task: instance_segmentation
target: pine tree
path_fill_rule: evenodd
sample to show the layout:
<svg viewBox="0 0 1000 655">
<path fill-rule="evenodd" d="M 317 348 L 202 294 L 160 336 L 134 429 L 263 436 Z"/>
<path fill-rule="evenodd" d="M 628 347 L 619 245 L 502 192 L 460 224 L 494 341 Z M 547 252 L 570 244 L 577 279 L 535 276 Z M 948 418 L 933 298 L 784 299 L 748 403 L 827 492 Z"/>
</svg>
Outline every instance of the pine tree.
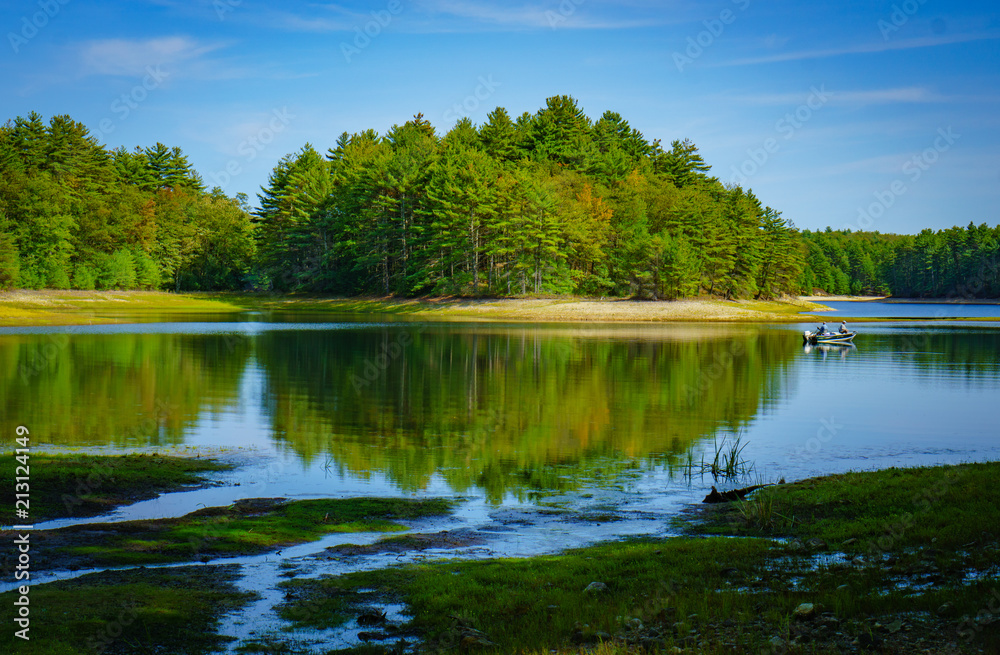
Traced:
<svg viewBox="0 0 1000 655">
<path fill-rule="evenodd" d="M 501 107 L 497 107 L 487 115 L 487 122 L 479 128 L 479 141 L 483 150 L 490 156 L 500 162 L 507 163 L 516 161 L 521 157 L 522 152 L 519 146 L 518 130 L 505 109 Z"/>
<path fill-rule="evenodd" d="M 578 170 L 583 170 L 594 146 L 591 137 L 591 123 L 572 97 L 563 95 L 550 97 L 546 101 L 546 106 L 537 113 L 531 122 L 530 147 L 534 157 L 539 161 L 550 161 Z"/>
</svg>

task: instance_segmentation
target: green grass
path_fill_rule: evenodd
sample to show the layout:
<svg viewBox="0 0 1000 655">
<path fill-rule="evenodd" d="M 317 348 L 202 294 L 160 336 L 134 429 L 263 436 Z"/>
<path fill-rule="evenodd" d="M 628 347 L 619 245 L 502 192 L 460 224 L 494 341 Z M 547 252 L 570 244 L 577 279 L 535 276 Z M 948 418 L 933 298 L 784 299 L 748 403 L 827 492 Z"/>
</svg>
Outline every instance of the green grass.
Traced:
<svg viewBox="0 0 1000 655">
<path fill-rule="evenodd" d="M 203 557 L 221 557 L 258 554 L 291 545 L 315 540 L 331 532 L 391 532 L 407 529 L 396 521 L 448 513 L 452 507 L 449 501 L 436 499 L 419 501 L 402 499 L 357 498 L 291 501 L 263 506 L 241 503 L 228 507 L 208 508 L 174 519 L 132 521 L 110 524 L 90 524 L 65 528 L 41 536 L 54 560 L 62 566 L 111 566 L 193 561 Z"/>
<path fill-rule="evenodd" d="M 167 652 L 193 654 L 216 652 L 226 641 L 215 633 L 219 618 L 225 613 L 241 607 L 253 599 L 255 595 L 238 591 L 232 583 L 240 574 L 237 566 L 195 566 L 157 570 L 140 570 L 96 573 L 71 580 L 30 587 L 30 641 L 15 638 L 11 610 L 16 597 L 15 592 L 0 594 L 0 606 L 6 628 L 0 638 L 0 651 L 21 655 L 120 654 L 141 655 Z"/>
<path fill-rule="evenodd" d="M 154 291 L 93 291 L 27 290 L 0 293 L 0 326 L 97 324 L 121 322 L 113 315 L 164 312 L 202 313 L 231 313 L 243 311 L 243 305 L 229 303 L 221 294 L 182 294 Z"/>
<path fill-rule="evenodd" d="M 410 565 L 323 579 L 287 581 L 283 616 L 303 626 L 332 627 L 353 618 L 371 599 L 359 589 L 376 588 L 383 602 L 405 601 L 414 615 L 410 627 L 422 634 L 429 650 L 459 648 L 467 627 L 482 631 L 500 652 L 578 652 L 579 644 L 615 638 L 618 645 L 602 646 L 605 653 L 641 652 L 645 638 L 658 649 L 693 648 L 695 653 L 770 652 L 769 640 L 778 636 L 795 652 L 838 652 L 871 635 L 901 652 L 940 652 L 951 644 L 960 652 L 995 651 L 1000 645 L 1000 624 L 980 625 L 965 620 L 1000 604 L 1000 584 L 997 579 L 1000 494 L 992 483 L 1000 473 L 1000 463 L 845 474 L 768 488 L 744 502 L 761 504 L 757 511 L 735 504 L 706 511 L 707 521 L 689 524 L 692 533 L 724 532 L 738 537 L 688 537 L 628 541 L 595 546 L 546 557 Z M 795 607 L 806 602 L 815 604 L 823 622 L 835 621 L 836 629 L 812 633 L 791 617 Z M 911 627 L 890 637 L 883 626 L 898 620 Z M 606 592 L 590 595 L 583 590 L 593 581 L 606 583 Z M 829 559 L 822 542 L 844 554 Z M 747 511 L 759 521 L 746 521 Z"/>
<path fill-rule="evenodd" d="M 900 469 L 894 468 L 871 472 L 852 472 L 770 487 L 755 492 L 753 502 L 772 504 L 774 512 L 782 515 L 768 530 L 762 531 L 742 520 L 740 508 L 737 504 L 724 505 L 704 514 L 706 521 L 696 529 L 703 533 L 746 535 L 764 534 L 802 539 L 821 538 L 836 546 L 850 539 L 856 540 L 843 546 L 848 552 L 899 551 L 909 547 L 926 547 L 934 543 L 937 548 L 956 549 L 987 534 L 987 540 L 996 540 L 1000 534 L 1000 521 L 992 522 L 983 517 L 997 516 L 1000 492 L 996 482 L 1000 467 L 996 462 L 965 465 Z"/>
<path fill-rule="evenodd" d="M 206 482 L 204 474 L 228 469 L 232 466 L 211 459 L 137 454 L 120 456 L 64 455 L 33 454 L 29 455 L 30 520 L 36 522 L 56 518 L 92 516 L 108 512 L 121 505 L 155 497 L 159 494 Z M 16 466 L 13 452 L 2 455 L 4 464 L 0 469 L 0 488 L 5 506 L 14 507 Z"/>
<path fill-rule="evenodd" d="M 227 314 L 248 311 L 265 311 L 357 315 L 380 315 L 411 316 L 441 320 L 478 318 L 488 320 L 531 320 L 538 309 L 546 321 L 555 320 L 550 312 L 565 303 L 597 301 L 597 298 L 578 296 L 525 296 L 517 299 L 542 301 L 542 306 L 533 310 L 503 304 L 503 299 L 482 299 L 447 297 L 398 298 L 348 298 L 311 294 L 297 294 L 220 292 L 196 292 L 174 293 L 154 291 L 82 291 L 28 290 L 0 294 L 0 325 L 59 325 L 120 322 L 159 313 L 204 313 Z M 794 300 L 767 301 L 749 300 L 731 302 L 701 298 L 711 303 L 751 310 L 760 315 L 730 319 L 736 321 L 800 321 L 799 313 L 821 307 L 813 303 Z M 487 310 L 478 302 L 483 300 L 493 301 Z M 703 320 L 694 315 L 679 320 Z M 609 303 L 628 299 L 612 299 Z"/>
<path fill-rule="evenodd" d="M 742 308 L 767 314 L 783 314 L 799 318 L 802 312 L 813 311 L 817 311 L 821 312 L 829 308 L 819 303 L 791 298 L 784 298 L 780 300 L 758 300 L 728 301 L 738 303 Z"/>
</svg>

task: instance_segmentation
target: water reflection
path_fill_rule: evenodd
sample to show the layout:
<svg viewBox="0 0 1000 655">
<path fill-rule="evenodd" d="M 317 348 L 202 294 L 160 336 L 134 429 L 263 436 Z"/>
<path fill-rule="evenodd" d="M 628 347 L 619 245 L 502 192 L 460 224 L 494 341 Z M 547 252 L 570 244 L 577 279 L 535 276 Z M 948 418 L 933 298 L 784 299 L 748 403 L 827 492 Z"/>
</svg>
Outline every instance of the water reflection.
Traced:
<svg viewBox="0 0 1000 655">
<path fill-rule="evenodd" d="M 479 486 L 495 499 L 512 490 L 573 488 L 588 478 L 618 475 L 607 469 L 610 461 L 621 467 L 680 455 L 697 439 L 724 429 L 735 431 L 746 425 L 783 385 L 793 352 L 782 335 L 752 331 L 698 336 L 680 331 L 657 335 L 583 333 L 533 329 L 404 328 L 300 334 L 263 333 L 257 341 L 258 358 L 266 374 L 266 409 L 276 433 L 306 459 L 327 452 L 342 468 L 361 475 L 374 470 L 384 471 L 404 489 L 420 489 L 437 472 L 457 491 Z"/>
<path fill-rule="evenodd" d="M 619 482 L 650 466 L 682 467 L 690 450 L 724 433 L 742 433 L 751 446 L 746 455 L 777 465 L 815 429 L 818 412 L 849 424 L 809 466 L 848 461 L 855 443 L 869 446 L 910 424 L 895 415 L 921 416 L 919 425 L 905 428 L 928 436 L 965 425 L 965 439 L 988 443 L 980 434 L 989 408 L 957 419 L 947 413 L 956 407 L 973 407 L 971 392 L 994 393 L 1000 389 L 1000 329 L 979 328 L 871 326 L 858 336 L 858 347 L 814 346 L 799 350 L 800 334 L 795 328 L 697 326 L 523 326 L 432 324 L 312 324 L 245 322 L 97 327 L 0 335 L 0 402 L 7 419 L 30 426 L 39 443 L 75 446 L 247 445 L 293 453 L 305 465 L 324 465 L 354 479 L 384 478 L 404 492 L 443 483 L 455 491 L 480 490 L 492 501 Z M 920 388 L 928 385 L 948 403 L 936 408 Z"/>
<path fill-rule="evenodd" d="M 236 389 L 251 352 L 251 341 L 244 336 L 160 333 L 78 334 L 55 332 L 47 334 L 4 335 L 0 340 L 0 399 L 5 417 L 30 427 L 42 442 L 64 445 L 174 445 L 184 443 L 200 415 L 232 406 L 237 396 Z"/>
<path fill-rule="evenodd" d="M 804 344 L 803 351 L 807 356 L 816 352 L 824 361 L 829 357 L 838 358 L 842 360 L 846 359 L 849 353 L 857 349 L 854 344 L 849 343 L 845 344 Z"/>
</svg>

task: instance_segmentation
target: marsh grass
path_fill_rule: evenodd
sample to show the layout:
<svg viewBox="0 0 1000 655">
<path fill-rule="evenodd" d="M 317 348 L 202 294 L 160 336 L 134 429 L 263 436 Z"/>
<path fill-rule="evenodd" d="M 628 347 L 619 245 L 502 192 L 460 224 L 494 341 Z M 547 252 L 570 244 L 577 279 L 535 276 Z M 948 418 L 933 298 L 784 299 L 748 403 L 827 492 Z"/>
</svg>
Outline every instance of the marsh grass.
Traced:
<svg viewBox="0 0 1000 655">
<path fill-rule="evenodd" d="M 643 646 L 607 642 L 609 637 L 626 638 L 633 618 L 660 641 L 654 650 L 717 653 L 772 651 L 771 637 L 791 639 L 799 628 L 791 613 L 800 602 L 814 603 L 823 614 L 840 622 L 826 643 L 800 644 L 790 652 L 842 652 L 857 637 L 900 619 L 913 627 L 891 636 L 900 652 L 995 652 L 1000 643 L 1000 624 L 976 625 L 960 635 L 963 615 L 974 617 L 1000 595 L 996 572 L 1000 518 L 1000 494 L 992 483 L 1000 472 L 1000 463 L 853 473 L 770 487 L 743 502 L 706 510 L 706 525 L 689 524 L 691 532 L 721 532 L 743 538 L 682 538 L 627 540 L 543 557 L 476 561 L 450 561 L 397 567 L 316 580 L 289 581 L 284 616 L 303 625 L 325 627 L 351 619 L 360 588 L 377 588 L 382 602 L 405 602 L 414 616 L 409 628 L 420 631 L 429 651 L 457 649 L 456 616 L 497 644 L 496 652 L 577 653 L 583 647 L 612 655 L 643 652 Z M 799 544 L 817 537 L 848 557 L 823 559 Z M 872 554 L 866 545 L 889 533 L 893 537 L 887 548 Z M 593 595 L 582 591 L 593 581 L 605 582 L 608 591 Z M 780 542 L 754 537 L 763 531 L 791 538 Z M 904 530 L 892 528 L 908 513 L 912 519 Z M 861 565 L 848 561 L 857 551 L 863 554 Z M 945 602 L 952 608 L 938 613 Z"/>
<path fill-rule="evenodd" d="M 774 496 L 766 490 L 756 490 L 748 498 L 742 499 L 735 504 L 745 524 L 752 529 L 764 532 L 770 532 L 781 526 L 791 527 L 793 519 L 780 513 L 776 510 Z"/>
<path fill-rule="evenodd" d="M 201 557 L 222 557 L 262 553 L 289 545 L 315 540 L 326 534 L 337 532 L 395 532 L 407 529 L 397 521 L 448 513 L 453 506 L 449 501 L 438 499 L 423 500 L 366 498 L 305 500 L 277 503 L 265 508 L 251 509 L 239 505 L 202 509 L 180 518 L 121 522 L 110 524 L 90 524 L 65 528 L 46 538 L 60 540 L 55 553 L 64 565 L 68 560 L 79 566 L 133 565 L 191 561 Z"/>
<path fill-rule="evenodd" d="M 687 460 L 684 466 L 684 475 L 688 478 L 698 475 L 710 474 L 716 480 L 730 480 L 744 478 L 752 475 L 754 471 L 754 465 L 743 457 L 743 453 L 749 442 L 743 442 L 741 431 L 731 438 L 725 434 L 721 440 L 713 437 L 713 452 L 710 460 L 706 460 L 703 453 L 700 462 L 695 462 L 693 452 L 689 450 L 687 454 Z"/>
<path fill-rule="evenodd" d="M 906 547 L 928 546 L 933 542 L 937 549 L 956 549 L 982 539 L 984 533 L 996 539 L 1000 524 L 986 519 L 997 515 L 1000 504 L 1000 488 L 996 483 L 1000 463 L 973 463 L 953 466 L 901 468 L 831 475 L 767 488 L 765 496 L 782 508 L 784 514 L 795 517 L 794 527 L 780 522 L 773 524 L 771 534 L 778 536 L 793 536 L 801 539 L 822 538 L 834 545 L 853 539 L 846 547 L 849 551 L 860 552 L 874 548 L 880 552 L 896 552 Z M 746 534 L 739 518 L 740 508 L 731 504 L 704 516 L 705 520 L 696 530 L 710 534 Z"/>
<path fill-rule="evenodd" d="M 151 655 L 164 652 L 193 654 L 214 652 L 226 644 L 227 639 L 216 634 L 219 619 L 227 612 L 238 609 L 255 598 L 255 594 L 239 591 L 232 583 L 239 578 L 239 566 L 192 566 L 157 570 L 109 571 L 32 587 L 30 595 L 32 621 L 29 642 L 13 637 L 13 629 L 5 630 L 0 640 L 0 651 L 19 655 L 106 654 Z M 0 607 L 11 608 L 15 599 L 14 591 L 0 595 Z"/>
<path fill-rule="evenodd" d="M 118 456 L 100 456 L 77 454 L 32 454 L 29 459 L 31 483 L 30 514 L 34 522 L 58 518 L 93 516 L 111 511 L 121 505 L 155 497 L 159 494 L 208 483 L 205 474 L 228 470 L 233 466 L 212 459 L 148 454 L 134 454 Z M 0 466 L 0 496 L 8 506 L 14 507 L 14 466 Z"/>
</svg>

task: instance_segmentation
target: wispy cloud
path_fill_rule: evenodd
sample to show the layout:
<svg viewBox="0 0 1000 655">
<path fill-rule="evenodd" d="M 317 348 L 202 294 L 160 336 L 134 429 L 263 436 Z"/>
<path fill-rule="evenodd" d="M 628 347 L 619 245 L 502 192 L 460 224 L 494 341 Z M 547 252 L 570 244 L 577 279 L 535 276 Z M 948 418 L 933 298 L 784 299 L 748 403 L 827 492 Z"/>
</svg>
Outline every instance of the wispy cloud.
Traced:
<svg viewBox="0 0 1000 655">
<path fill-rule="evenodd" d="M 824 84 L 821 90 L 829 97 L 828 103 L 833 104 L 859 106 L 900 103 L 934 103 L 949 102 L 960 98 L 944 96 L 924 87 L 905 87 L 867 90 L 848 90 L 826 89 Z M 801 103 L 807 99 L 810 92 L 797 92 L 795 93 L 763 94 L 744 96 L 729 96 L 726 98 L 745 105 L 773 106 L 792 105 Z"/>
<path fill-rule="evenodd" d="M 186 36 L 172 36 L 168 37 L 135 40 L 123 39 L 108 39 L 88 41 L 82 44 L 78 53 L 82 74 L 87 75 L 135 76 L 144 74 L 147 67 L 160 65 L 175 67 L 181 63 L 195 63 L 205 55 L 224 46 L 220 43 L 202 43 Z"/>
<path fill-rule="evenodd" d="M 613 11 L 600 11 L 601 3 L 594 0 L 547 0 L 518 5 L 493 1 L 487 2 L 474 2 L 467 0 L 418 0 L 404 3 L 394 29 L 412 33 L 457 33 L 495 31 L 527 31 L 545 29 L 600 30 L 623 29 L 664 25 L 662 6 L 640 2 L 629 5 L 628 16 L 622 16 L 622 7 L 610 6 Z M 314 11 L 308 15 L 283 11 L 271 15 L 270 24 L 292 31 L 327 32 L 351 31 L 373 20 L 373 12 L 352 11 L 339 5 L 321 4 L 311 6 Z"/>
<path fill-rule="evenodd" d="M 1000 96 L 981 94 L 942 94 L 926 87 L 917 86 L 859 90 L 848 90 L 833 88 L 827 88 L 824 84 L 813 88 L 819 89 L 828 98 L 823 104 L 858 107 L 897 104 L 935 104 L 964 103 L 995 104 L 1000 102 Z M 773 106 L 786 106 L 800 104 L 808 100 L 814 90 L 803 92 L 745 95 L 731 95 L 721 96 L 728 102 L 733 102 L 740 105 Z M 711 100 L 719 100 L 718 95 Z"/>
<path fill-rule="evenodd" d="M 856 54 L 864 54 L 932 47 L 976 41 L 1000 39 L 1000 34 L 992 33 L 983 33 L 979 34 L 960 34 L 925 37 L 895 41 L 860 44 L 834 48 L 794 51 L 763 56 L 738 59 L 709 65 L 715 67 L 752 65 L 833 57 Z"/>
</svg>

